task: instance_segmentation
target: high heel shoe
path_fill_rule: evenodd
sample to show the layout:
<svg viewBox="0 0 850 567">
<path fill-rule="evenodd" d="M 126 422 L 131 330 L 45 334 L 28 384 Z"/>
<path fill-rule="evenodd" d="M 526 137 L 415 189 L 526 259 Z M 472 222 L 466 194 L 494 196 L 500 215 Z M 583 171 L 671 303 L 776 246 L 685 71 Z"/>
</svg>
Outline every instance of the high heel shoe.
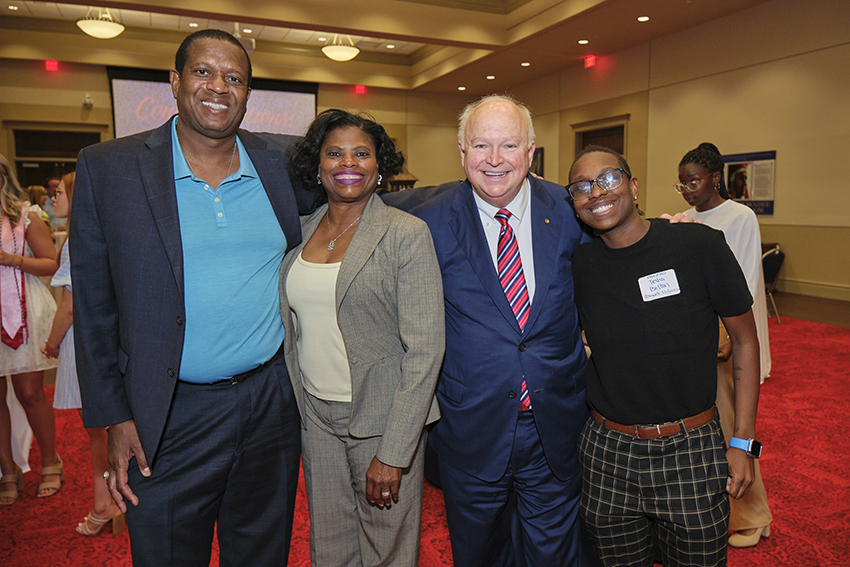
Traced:
<svg viewBox="0 0 850 567">
<path fill-rule="evenodd" d="M 765 526 L 755 529 L 753 533 L 749 535 L 743 535 L 739 532 L 736 532 L 729 536 L 728 541 L 728 545 L 731 547 L 740 548 L 753 547 L 759 542 L 761 538 L 768 538 L 770 535 L 770 525 Z"/>
<path fill-rule="evenodd" d="M 60 475 L 60 481 L 47 481 L 40 484 L 37 491 L 37 498 L 44 498 L 52 496 L 59 492 L 61 488 L 61 483 L 64 482 L 64 467 L 62 459 L 58 457 L 58 463 L 55 465 L 42 467 L 41 476 Z M 47 493 L 42 494 L 41 491 L 46 489 L 52 489 L 52 491 Z"/>
<path fill-rule="evenodd" d="M 16 491 L 4 491 L 0 492 L 0 499 L 7 498 L 13 498 L 11 501 L 7 502 L 0 501 L 0 505 L 10 506 L 18 500 L 23 489 L 23 473 L 21 468 L 16 465 L 14 473 L 0 476 L 0 485 L 11 483 L 15 483 L 16 487 Z"/>
<path fill-rule="evenodd" d="M 105 525 L 112 521 L 112 534 L 119 534 L 126 530 L 126 522 L 125 515 L 119 510 L 110 517 L 102 519 L 94 516 L 94 511 L 91 511 L 76 528 L 76 532 L 82 535 L 91 536 L 98 535 Z"/>
</svg>

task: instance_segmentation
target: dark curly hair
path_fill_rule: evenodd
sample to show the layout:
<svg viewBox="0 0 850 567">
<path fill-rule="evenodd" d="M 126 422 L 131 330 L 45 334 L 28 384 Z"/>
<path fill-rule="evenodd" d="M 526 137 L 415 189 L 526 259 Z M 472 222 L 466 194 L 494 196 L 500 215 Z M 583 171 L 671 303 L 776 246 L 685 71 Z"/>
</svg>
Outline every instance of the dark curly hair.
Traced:
<svg viewBox="0 0 850 567">
<path fill-rule="evenodd" d="M 289 148 L 288 153 L 292 182 L 303 189 L 319 193 L 321 202 L 326 202 L 326 196 L 322 186 L 317 184 L 317 176 L 321 160 L 321 149 L 328 135 L 336 129 L 347 127 L 357 127 L 368 135 L 374 144 L 377 158 L 379 174 L 387 180 L 401 172 L 404 161 L 402 153 L 396 150 L 395 146 L 383 127 L 369 115 L 364 113 L 355 114 L 339 109 L 329 109 L 318 114 L 309 127 L 307 132 L 301 140 Z"/>
<path fill-rule="evenodd" d="M 680 162 L 679 166 L 694 164 L 703 167 L 711 174 L 718 172 L 720 173 L 720 179 L 718 192 L 721 197 L 726 200 L 730 198 L 728 194 L 724 177 L 724 164 L 719 150 L 714 144 L 705 142 L 694 149 L 686 153 Z"/>
<path fill-rule="evenodd" d="M 247 88 L 251 88 L 252 76 L 252 65 L 248 54 L 244 47 L 237 38 L 230 34 L 221 30 L 215 29 L 204 29 L 193 33 L 187 36 L 180 45 L 175 55 L 175 70 L 182 76 L 188 57 L 189 48 L 196 40 L 203 39 L 211 39 L 228 42 L 238 47 L 245 55 L 247 62 L 247 79 L 246 84 Z"/>
</svg>

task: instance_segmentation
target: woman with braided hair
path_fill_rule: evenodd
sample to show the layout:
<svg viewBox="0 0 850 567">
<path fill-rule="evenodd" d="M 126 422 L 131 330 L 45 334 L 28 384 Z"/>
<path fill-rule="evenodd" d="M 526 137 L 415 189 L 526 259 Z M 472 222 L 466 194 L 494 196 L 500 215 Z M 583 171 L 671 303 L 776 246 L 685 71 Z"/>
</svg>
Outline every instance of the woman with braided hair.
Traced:
<svg viewBox="0 0 850 567">
<path fill-rule="evenodd" d="M 723 175 L 724 163 L 717 147 L 710 143 L 703 143 L 683 156 L 679 166 L 679 181 L 674 187 L 691 206 L 684 214 L 724 233 L 727 243 L 744 272 L 750 292 L 754 299 L 753 309 L 759 343 L 761 383 L 770 374 L 771 366 L 767 319 L 767 309 L 761 259 L 761 240 L 756 214 L 748 207 L 729 198 Z M 756 545 L 761 537 L 769 537 L 772 517 L 757 461 L 755 462 L 755 484 L 741 500 L 731 500 L 730 530 L 734 532 L 728 540 L 731 547 L 750 547 Z M 722 333 L 718 357 L 718 381 L 717 404 L 721 418 L 721 425 L 728 444 L 732 436 L 735 416 L 734 407 L 734 383 L 732 375 L 731 350 L 725 333 Z"/>
</svg>

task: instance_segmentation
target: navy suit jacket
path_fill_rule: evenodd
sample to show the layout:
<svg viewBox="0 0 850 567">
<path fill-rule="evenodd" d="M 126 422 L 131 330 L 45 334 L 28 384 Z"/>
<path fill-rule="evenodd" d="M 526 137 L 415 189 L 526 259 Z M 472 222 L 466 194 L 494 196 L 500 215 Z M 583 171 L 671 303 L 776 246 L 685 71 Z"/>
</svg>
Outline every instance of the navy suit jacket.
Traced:
<svg viewBox="0 0 850 567">
<path fill-rule="evenodd" d="M 104 426 L 134 419 L 148 463 L 152 464 L 166 422 L 180 367 L 184 338 L 184 293 L 183 254 L 173 168 L 170 120 L 158 129 L 84 148 L 78 156 L 70 232 L 70 247 L 77 368 L 83 404 L 83 418 L 86 427 Z M 254 134 L 240 130 L 238 134 L 260 177 L 290 249 L 301 242 L 298 208 L 286 167 L 285 149 L 298 138 L 269 134 Z"/>
<path fill-rule="evenodd" d="M 585 400 L 585 369 L 587 361 L 581 340 L 575 304 L 571 269 L 573 252 L 588 237 L 580 228 L 563 186 L 531 177 L 531 215 L 536 287 L 524 333 L 520 328 L 506 298 L 489 251 L 471 186 L 466 182 L 442 191 L 411 211 L 429 224 L 442 272 L 446 314 L 446 355 L 436 391 L 442 417 L 428 436 L 438 455 L 452 466 L 485 481 L 499 480 L 507 469 L 518 417 L 520 385 L 524 377 L 530 391 L 535 421 L 550 468 L 561 481 L 578 475 L 577 444 L 580 431 L 588 416 Z"/>
</svg>

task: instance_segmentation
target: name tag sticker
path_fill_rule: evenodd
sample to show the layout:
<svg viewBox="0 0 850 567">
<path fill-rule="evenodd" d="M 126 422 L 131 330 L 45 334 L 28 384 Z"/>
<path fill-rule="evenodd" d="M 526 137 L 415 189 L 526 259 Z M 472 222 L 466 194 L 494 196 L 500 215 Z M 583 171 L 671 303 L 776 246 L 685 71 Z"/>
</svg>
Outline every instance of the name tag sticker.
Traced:
<svg viewBox="0 0 850 567">
<path fill-rule="evenodd" d="M 665 297 L 679 294 L 681 290 L 674 270 L 671 269 L 652 274 L 639 278 L 638 282 L 644 302 L 652 301 Z"/>
</svg>

